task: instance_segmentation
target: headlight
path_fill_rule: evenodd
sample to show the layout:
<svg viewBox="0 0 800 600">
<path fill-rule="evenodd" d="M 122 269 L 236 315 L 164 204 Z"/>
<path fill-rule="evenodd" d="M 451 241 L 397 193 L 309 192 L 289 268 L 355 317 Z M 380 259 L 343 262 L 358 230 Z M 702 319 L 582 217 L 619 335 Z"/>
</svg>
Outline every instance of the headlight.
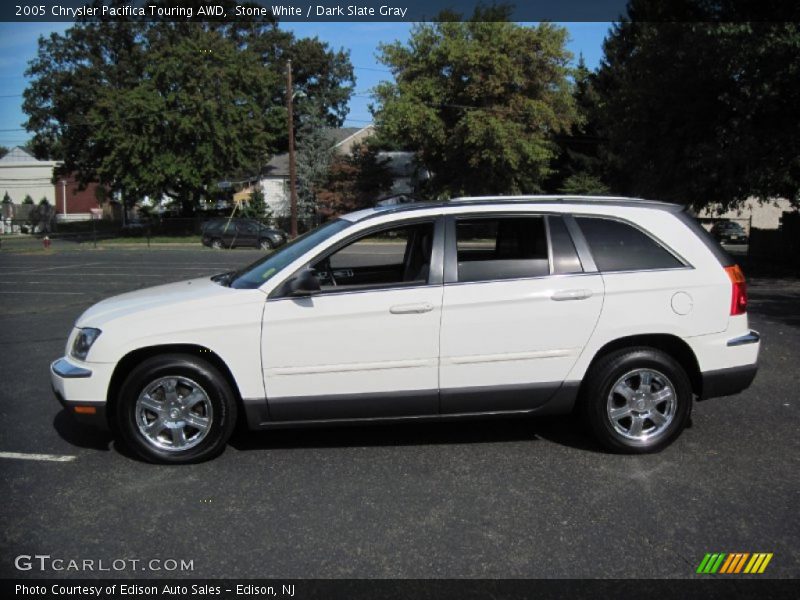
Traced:
<svg viewBox="0 0 800 600">
<path fill-rule="evenodd" d="M 88 353 L 93 344 L 101 333 L 101 330 L 93 328 L 81 328 L 73 343 L 71 354 L 74 358 L 81 360 L 85 360 Z"/>
</svg>

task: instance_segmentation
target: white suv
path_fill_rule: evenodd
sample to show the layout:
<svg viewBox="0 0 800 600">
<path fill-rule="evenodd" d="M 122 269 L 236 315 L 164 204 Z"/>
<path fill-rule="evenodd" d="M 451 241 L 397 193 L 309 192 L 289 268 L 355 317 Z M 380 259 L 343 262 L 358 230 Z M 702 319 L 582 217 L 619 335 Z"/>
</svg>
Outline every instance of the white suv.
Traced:
<svg viewBox="0 0 800 600">
<path fill-rule="evenodd" d="M 222 452 L 239 415 L 253 430 L 326 424 L 387 422 L 580 412 L 598 441 L 609 450 L 638 453 L 660 450 L 677 437 L 688 421 L 693 400 L 738 393 L 749 386 L 755 374 L 760 335 L 748 328 L 745 281 L 739 268 L 680 205 L 624 198 L 538 197 L 465 198 L 439 204 L 428 203 L 363 210 L 329 222 L 240 271 L 127 293 L 95 304 L 78 319 L 67 343 L 66 356 L 52 363 L 52 382 L 58 399 L 77 417 L 107 423 L 137 454 L 150 461 L 180 463 L 202 460 Z"/>
</svg>

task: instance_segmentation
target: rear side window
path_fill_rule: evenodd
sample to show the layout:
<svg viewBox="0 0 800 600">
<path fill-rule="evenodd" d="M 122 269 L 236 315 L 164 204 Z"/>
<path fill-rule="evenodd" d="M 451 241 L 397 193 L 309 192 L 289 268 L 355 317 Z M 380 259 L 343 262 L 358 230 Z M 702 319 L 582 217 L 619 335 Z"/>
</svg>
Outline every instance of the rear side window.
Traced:
<svg viewBox="0 0 800 600">
<path fill-rule="evenodd" d="M 599 271 L 620 271 L 676 268 L 683 267 L 683 263 L 655 240 L 641 231 L 625 223 L 609 219 L 585 217 L 575 217 L 587 241 Z"/>
<path fill-rule="evenodd" d="M 545 276 L 549 274 L 549 266 L 546 234 L 543 217 L 512 217 L 460 219 L 456 221 L 457 260 L 458 266 L 458 282 L 472 282 Z"/>
</svg>

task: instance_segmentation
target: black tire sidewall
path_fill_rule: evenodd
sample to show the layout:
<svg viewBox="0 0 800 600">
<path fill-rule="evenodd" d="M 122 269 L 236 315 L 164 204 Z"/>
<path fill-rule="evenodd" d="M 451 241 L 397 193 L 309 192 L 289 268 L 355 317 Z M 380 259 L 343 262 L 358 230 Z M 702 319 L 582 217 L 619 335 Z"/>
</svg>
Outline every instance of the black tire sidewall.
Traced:
<svg viewBox="0 0 800 600">
<path fill-rule="evenodd" d="M 210 459 L 222 452 L 233 430 L 236 420 L 236 403 L 230 387 L 216 368 L 201 359 L 189 356 L 175 355 L 166 355 L 148 359 L 133 369 L 122 385 L 115 412 L 116 429 L 126 446 L 142 458 L 150 462 L 170 464 L 179 464 L 199 462 Z M 184 376 L 201 385 L 208 395 L 212 405 L 213 417 L 210 431 L 199 444 L 185 451 L 173 452 L 158 449 L 147 442 L 138 430 L 135 418 L 135 404 L 142 389 L 155 379 L 170 376 Z"/>
<path fill-rule="evenodd" d="M 633 348 L 612 353 L 597 363 L 589 376 L 583 400 L 584 416 L 588 426 L 602 446 L 611 451 L 623 453 L 647 453 L 660 451 L 667 446 L 681 433 L 690 417 L 693 397 L 691 384 L 687 374 L 680 364 L 664 352 L 648 348 Z M 611 387 L 624 374 L 637 368 L 648 368 L 663 373 L 671 382 L 675 391 L 677 404 L 675 416 L 666 430 L 653 439 L 645 441 L 637 441 L 626 439 L 615 431 L 608 417 L 606 406 Z"/>
</svg>

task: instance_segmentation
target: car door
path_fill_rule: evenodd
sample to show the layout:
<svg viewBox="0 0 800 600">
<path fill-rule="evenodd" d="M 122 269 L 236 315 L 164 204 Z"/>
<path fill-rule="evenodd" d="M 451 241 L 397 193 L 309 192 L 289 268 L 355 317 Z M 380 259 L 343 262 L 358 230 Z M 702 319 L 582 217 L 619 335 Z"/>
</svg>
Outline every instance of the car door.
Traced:
<svg viewBox="0 0 800 600">
<path fill-rule="evenodd" d="M 438 407 L 438 365 L 442 286 L 443 220 L 435 217 L 401 222 L 356 234 L 307 264 L 319 277 L 321 293 L 303 298 L 285 297 L 280 290 L 267 302 L 263 319 L 262 352 L 265 385 L 271 419 L 277 421 L 387 417 L 436 414 Z"/>
<path fill-rule="evenodd" d="M 239 221 L 237 224 L 237 236 L 235 242 L 235 246 L 258 246 L 258 238 L 259 224 L 251 221 Z"/>
<path fill-rule="evenodd" d="M 540 407 L 556 394 L 586 344 L 600 315 L 604 291 L 602 277 L 589 265 L 582 264 L 564 220 L 559 215 L 513 214 L 467 214 L 448 217 L 441 333 L 440 380 L 442 414 L 526 410 Z"/>
</svg>

